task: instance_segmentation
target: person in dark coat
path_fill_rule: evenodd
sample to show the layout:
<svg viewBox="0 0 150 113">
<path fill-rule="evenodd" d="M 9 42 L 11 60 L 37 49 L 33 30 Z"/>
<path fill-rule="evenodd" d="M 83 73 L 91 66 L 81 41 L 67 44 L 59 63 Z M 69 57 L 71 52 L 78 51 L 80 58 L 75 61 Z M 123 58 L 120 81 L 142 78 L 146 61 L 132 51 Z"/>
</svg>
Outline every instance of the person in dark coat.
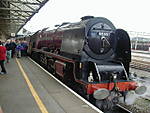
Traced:
<svg viewBox="0 0 150 113">
<path fill-rule="evenodd" d="M 13 40 L 11 40 L 10 45 L 10 47 L 12 51 L 11 53 L 13 54 L 11 55 L 12 57 L 13 58 L 15 54 L 15 50 L 17 45 L 16 44 Z"/>
<path fill-rule="evenodd" d="M 0 74 L 6 74 L 6 70 L 4 64 L 5 59 L 6 61 L 6 47 L 2 45 L 2 42 L 0 40 L 0 65 L 2 70 L 1 70 Z"/>
<path fill-rule="evenodd" d="M 26 56 L 27 54 L 27 48 L 28 50 L 27 42 L 26 41 L 22 41 L 21 44 L 22 48 L 21 52 L 21 56 Z"/>
<path fill-rule="evenodd" d="M 11 49 L 10 40 L 7 40 L 5 46 L 7 51 L 6 54 L 7 62 L 8 64 L 11 57 L 11 52 L 12 50 Z"/>
</svg>

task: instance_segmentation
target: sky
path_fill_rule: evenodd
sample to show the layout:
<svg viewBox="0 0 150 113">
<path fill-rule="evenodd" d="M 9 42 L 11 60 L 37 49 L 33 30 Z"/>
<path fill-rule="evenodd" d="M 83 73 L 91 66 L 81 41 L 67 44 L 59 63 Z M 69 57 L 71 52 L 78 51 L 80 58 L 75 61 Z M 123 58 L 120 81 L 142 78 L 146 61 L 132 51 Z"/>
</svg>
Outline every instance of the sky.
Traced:
<svg viewBox="0 0 150 113">
<path fill-rule="evenodd" d="M 76 22 L 80 21 L 80 18 L 84 16 L 89 15 L 97 17 L 104 17 L 110 20 L 116 27 L 117 28 L 121 28 L 129 32 L 130 31 L 132 31 L 141 32 L 136 34 L 133 32 L 130 33 L 136 35 L 150 33 L 150 13 L 149 15 L 150 7 L 150 0 L 49 0 L 49 2 L 43 7 L 24 27 L 26 29 L 32 32 L 48 27 L 53 30 L 55 24 L 60 24 L 64 22 Z"/>
</svg>

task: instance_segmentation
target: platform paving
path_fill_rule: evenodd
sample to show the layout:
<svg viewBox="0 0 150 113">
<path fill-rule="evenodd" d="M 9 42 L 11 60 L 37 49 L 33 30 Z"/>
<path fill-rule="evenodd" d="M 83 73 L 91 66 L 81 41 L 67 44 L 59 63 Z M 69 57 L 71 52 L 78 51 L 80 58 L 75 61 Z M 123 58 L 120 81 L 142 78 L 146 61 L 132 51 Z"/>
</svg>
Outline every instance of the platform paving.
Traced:
<svg viewBox="0 0 150 113">
<path fill-rule="evenodd" d="M 24 70 L 32 84 L 35 90 L 39 96 L 46 108 L 48 112 L 49 113 L 96 113 L 98 112 L 94 110 L 70 92 L 45 72 L 26 57 L 21 57 L 23 58 L 18 59 Z M 10 63 L 6 63 L 6 67 L 8 74 L 4 75 L 0 75 L 0 106 L 1 106 L 4 113 L 41 113 L 41 112 L 25 80 L 18 66 L 15 58 L 10 60 Z"/>
</svg>

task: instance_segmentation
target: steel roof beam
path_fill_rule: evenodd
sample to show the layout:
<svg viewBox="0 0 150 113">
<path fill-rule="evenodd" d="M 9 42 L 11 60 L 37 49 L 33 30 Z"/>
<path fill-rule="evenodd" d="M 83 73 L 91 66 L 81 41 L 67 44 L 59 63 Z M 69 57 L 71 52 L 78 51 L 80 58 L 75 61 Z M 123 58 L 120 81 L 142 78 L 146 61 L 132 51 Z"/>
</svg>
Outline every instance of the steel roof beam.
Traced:
<svg viewBox="0 0 150 113">
<path fill-rule="evenodd" d="M 35 0 L 41 4 L 42 2 L 38 0 Z"/>
<path fill-rule="evenodd" d="M 35 9 L 30 6 L 27 4 L 24 5 L 34 11 Z"/>
<path fill-rule="evenodd" d="M 3 24 L 5 23 L 0 23 L 0 27 L 2 25 L 12 25 L 12 23 L 7 23 Z M 20 26 L 21 25 L 25 23 L 15 23 L 14 25 Z"/>
<path fill-rule="evenodd" d="M 19 32 L 23 27 L 35 14 L 34 12 L 25 22 L 26 23 L 21 26 L 20 27 L 17 32 Z M 39 4 L 41 4 L 39 8 L 36 10 L 38 11 L 50 0 L 45 0 L 41 3 Z M 36 1 L 37 1 L 38 0 L 36 0 Z"/>
<path fill-rule="evenodd" d="M 34 2 L 30 2 L 20 1 L 8 0 L 0 0 L 3 1 L 14 3 L 26 4 L 33 5 L 41 5 L 41 2 L 36 3 Z"/>
<path fill-rule="evenodd" d="M 10 16 L 19 17 L 19 18 L 22 17 L 25 19 L 26 19 L 31 16 L 27 15 L 29 16 L 25 16 L 21 14 L 16 12 L 18 14 L 11 13 Z"/>
<path fill-rule="evenodd" d="M 16 23 L 24 24 L 25 22 L 24 21 L 12 20 L 5 20 L 7 19 L 3 20 L 5 19 L 0 19 L 0 23 L 6 24 L 7 23 L 15 24 Z"/>
<path fill-rule="evenodd" d="M 0 13 L 0 17 L 9 16 L 9 17 L 11 16 L 15 16 L 15 17 L 17 16 L 20 17 L 18 16 L 22 17 L 27 18 L 31 16 L 31 14 L 27 14 L 27 13 L 22 14 L 18 12 L 13 13 L 11 12 L 9 13 Z M 27 15 L 24 15 L 25 14 Z"/>
<path fill-rule="evenodd" d="M 1 7 L 0 8 L 0 28 L 3 28 L 3 30 L 9 37 L 10 33 L 17 33 L 37 12 L 38 14 L 38 12 L 41 8 L 42 7 L 50 0 L 33 0 L 35 1 L 31 0 L 0 0 Z"/>
<path fill-rule="evenodd" d="M 1 2 L 4 6 L 5 7 L 9 7 L 9 6 L 8 2 L 2 1 Z"/>
<path fill-rule="evenodd" d="M 25 21 L 27 19 L 15 18 L 4 18 L 0 17 L 0 19 L 5 20 L 18 20 Z"/>
<path fill-rule="evenodd" d="M 26 11 L 28 10 L 24 11 L 26 10 L 21 10 L 8 8 L 4 8 L 0 7 L 0 11 L 1 10 L 14 11 L 20 12 L 24 12 L 28 13 L 26 12 L 31 13 L 38 13 L 38 11 Z"/>
<path fill-rule="evenodd" d="M 20 10 L 23 10 L 21 8 L 14 4 L 10 3 L 12 5 Z M 26 16 L 25 16 L 21 14 L 19 14 L 21 13 L 16 11 L 16 13 L 20 15 L 26 19 Z M 27 15 L 31 15 L 30 14 L 26 12 Z M 12 12 L 12 14 L 13 14 L 13 13 Z"/>
</svg>

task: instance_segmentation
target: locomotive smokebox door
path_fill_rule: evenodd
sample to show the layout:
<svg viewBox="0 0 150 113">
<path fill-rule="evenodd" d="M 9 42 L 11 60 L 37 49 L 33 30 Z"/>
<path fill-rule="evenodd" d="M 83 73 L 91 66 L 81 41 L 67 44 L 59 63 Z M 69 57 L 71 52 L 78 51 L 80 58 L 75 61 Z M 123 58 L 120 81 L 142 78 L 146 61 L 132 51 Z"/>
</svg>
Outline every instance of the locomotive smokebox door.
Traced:
<svg viewBox="0 0 150 113">
<path fill-rule="evenodd" d="M 84 47 L 85 52 L 91 57 L 95 59 L 100 59 L 98 60 L 103 59 L 110 58 L 110 57 L 113 53 L 111 40 L 112 40 L 110 36 L 112 32 L 113 33 L 114 32 L 116 28 L 114 26 L 108 19 L 100 17 L 98 17 L 93 19 L 92 19 L 86 23 L 85 34 L 86 38 L 86 42 L 87 42 Z"/>
</svg>

